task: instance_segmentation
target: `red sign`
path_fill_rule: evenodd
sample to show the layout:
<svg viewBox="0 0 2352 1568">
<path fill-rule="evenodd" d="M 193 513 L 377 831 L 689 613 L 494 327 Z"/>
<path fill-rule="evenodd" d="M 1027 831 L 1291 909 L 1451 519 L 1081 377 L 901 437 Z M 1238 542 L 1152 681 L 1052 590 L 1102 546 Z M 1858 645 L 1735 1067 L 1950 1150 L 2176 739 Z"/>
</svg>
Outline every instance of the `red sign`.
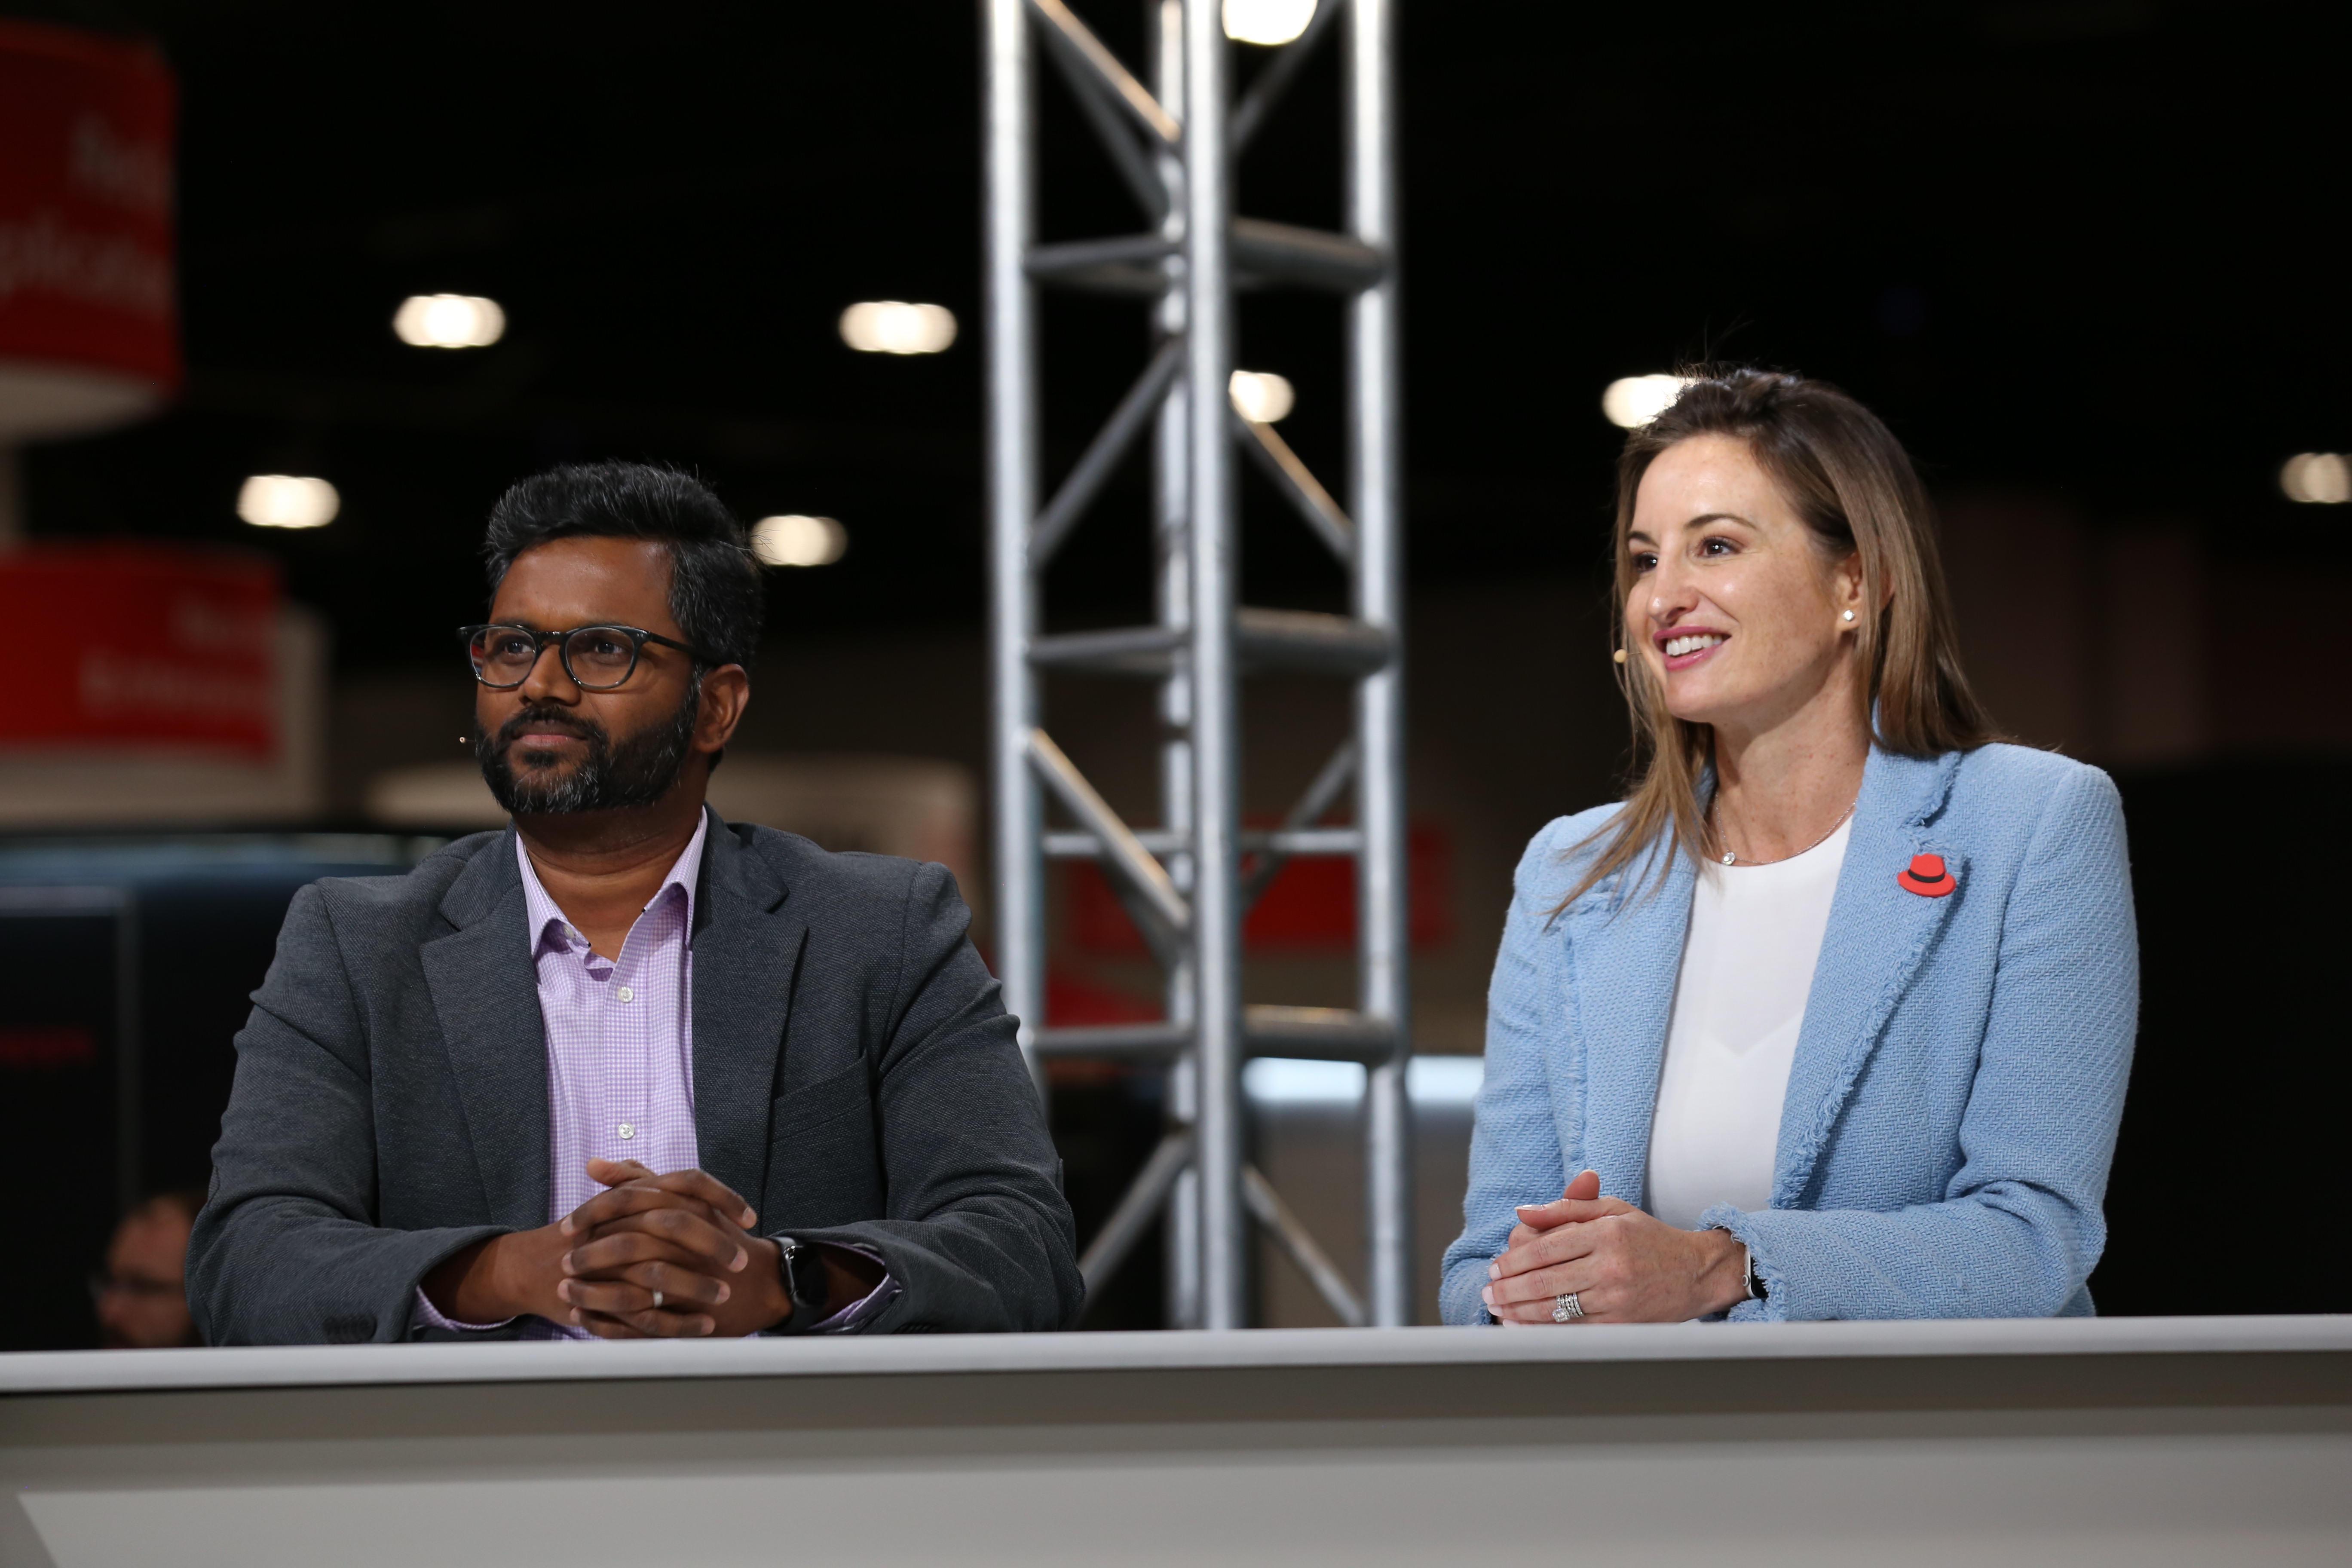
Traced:
<svg viewBox="0 0 2352 1568">
<path fill-rule="evenodd" d="M 1252 953 L 1342 953 L 1352 950 L 1356 938 L 1356 867 L 1351 859 L 1321 857 L 1292 858 L 1270 883 L 1244 922 L 1244 947 Z M 1410 824 L 1407 842 L 1410 942 L 1416 952 L 1442 950 L 1454 936 L 1453 846 L 1449 832 L 1438 822 L 1419 819 Z M 1143 954 L 1145 945 L 1100 868 L 1088 860 L 1067 862 L 1067 931 L 1078 952 L 1111 955 Z"/>
<path fill-rule="evenodd" d="M 281 594 L 276 564 L 262 557 L 144 544 L 111 546 L 37 546 L 0 556 L 0 614 L 15 633 L 6 702 L 0 704 L 0 746 L 86 751 L 134 749 L 229 752 L 265 760 L 277 751 L 276 640 Z"/>
<path fill-rule="evenodd" d="M 34 1069 L 89 1065 L 96 1060 L 96 1047 L 91 1035 L 88 1029 L 71 1026 L 0 1026 L 0 1068 Z"/>
<path fill-rule="evenodd" d="M 175 93 L 170 70 L 153 51 L 135 44 L 32 24 L 0 20 L 0 361 L 32 362 L 86 371 L 111 372 L 170 391 L 180 380 L 173 246 L 173 128 Z"/>
</svg>

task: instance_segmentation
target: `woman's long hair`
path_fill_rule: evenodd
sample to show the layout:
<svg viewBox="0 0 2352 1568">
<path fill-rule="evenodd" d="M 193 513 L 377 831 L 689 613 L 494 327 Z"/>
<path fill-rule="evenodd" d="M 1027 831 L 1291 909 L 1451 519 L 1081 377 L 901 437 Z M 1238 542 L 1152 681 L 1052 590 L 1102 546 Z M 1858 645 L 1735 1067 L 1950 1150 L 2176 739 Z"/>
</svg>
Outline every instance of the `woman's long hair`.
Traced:
<svg viewBox="0 0 2352 1568">
<path fill-rule="evenodd" d="M 1661 416 L 1631 432 L 1618 463 L 1615 531 L 1615 647 L 1630 648 L 1625 610 L 1636 576 L 1628 541 L 1641 480 L 1654 459 L 1677 443 L 1698 436 L 1725 435 L 1743 443 L 1812 532 L 1825 560 L 1860 556 L 1864 604 L 1881 605 L 1858 629 L 1858 653 L 1869 678 L 1857 690 L 1858 717 L 1881 749 L 1917 758 L 1975 748 L 1996 737 L 1961 670 L 1927 497 L 1906 452 L 1882 422 L 1855 400 L 1824 382 L 1737 367 L 1699 374 Z M 1721 852 L 1699 788 L 1712 757 L 1712 729 L 1673 717 L 1646 660 L 1630 656 L 1618 670 L 1633 723 L 1635 782 L 1620 814 L 1570 854 L 1601 843 L 1602 850 L 1554 913 L 1564 910 L 1599 881 L 1633 867 L 1654 844 L 1709 860 Z M 1662 874 L 1671 858 L 1661 855 L 1651 863 Z"/>
</svg>

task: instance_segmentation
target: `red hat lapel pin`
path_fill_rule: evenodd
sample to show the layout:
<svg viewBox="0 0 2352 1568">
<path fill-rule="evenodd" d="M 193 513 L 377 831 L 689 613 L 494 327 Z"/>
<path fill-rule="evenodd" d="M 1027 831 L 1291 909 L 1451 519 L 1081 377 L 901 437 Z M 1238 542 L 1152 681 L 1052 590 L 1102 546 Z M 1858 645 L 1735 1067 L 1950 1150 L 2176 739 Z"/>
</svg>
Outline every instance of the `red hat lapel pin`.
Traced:
<svg viewBox="0 0 2352 1568">
<path fill-rule="evenodd" d="M 1954 891 L 1957 884 L 1940 856 L 1930 854 L 1914 856 L 1907 868 L 1897 875 L 1897 883 L 1907 891 L 1927 898 L 1941 898 Z"/>
</svg>

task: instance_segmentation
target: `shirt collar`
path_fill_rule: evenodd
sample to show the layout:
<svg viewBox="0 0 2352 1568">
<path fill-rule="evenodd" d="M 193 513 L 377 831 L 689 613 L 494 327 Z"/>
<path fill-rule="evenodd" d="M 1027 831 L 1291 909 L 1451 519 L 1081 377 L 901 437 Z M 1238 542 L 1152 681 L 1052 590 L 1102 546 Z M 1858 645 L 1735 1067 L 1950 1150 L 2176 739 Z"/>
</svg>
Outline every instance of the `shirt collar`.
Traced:
<svg viewBox="0 0 2352 1568">
<path fill-rule="evenodd" d="M 529 931 L 532 933 L 534 952 L 548 940 L 551 925 L 556 930 L 559 945 L 569 945 L 576 937 L 570 921 L 542 885 L 519 833 L 516 837 L 518 859 L 525 889 Z M 649 910 L 676 888 L 684 900 L 684 930 L 691 933 L 702 856 L 709 818 L 707 809 L 700 815 L 695 833 L 645 909 Z"/>
</svg>

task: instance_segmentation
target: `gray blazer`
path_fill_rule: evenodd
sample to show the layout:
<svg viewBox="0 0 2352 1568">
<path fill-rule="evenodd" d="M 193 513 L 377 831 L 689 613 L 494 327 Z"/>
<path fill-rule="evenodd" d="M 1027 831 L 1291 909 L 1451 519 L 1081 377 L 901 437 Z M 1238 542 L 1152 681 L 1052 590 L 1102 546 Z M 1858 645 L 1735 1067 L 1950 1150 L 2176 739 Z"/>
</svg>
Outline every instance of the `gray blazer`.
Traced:
<svg viewBox="0 0 2352 1568">
<path fill-rule="evenodd" d="M 1059 1165 L 994 982 L 965 936 L 970 914 L 943 867 L 878 856 L 835 853 L 764 826 L 728 826 L 712 816 L 694 914 L 692 1007 L 696 1129 L 703 1167 L 754 1204 L 761 1233 L 872 1247 L 904 1289 L 868 1331 L 1048 1331 L 1073 1321 L 1084 1300 Z M 551 1184 L 549 1071 L 512 828 L 458 839 L 403 877 L 323 879 L 297 895 L 245 1030 L 210 1188 L 189 1247 L 188 1296 L 208 1343 L 359 1342 L 450 1337 L 411 1321 L 415 1286 L 435 1264 L 488 1236 L 545 1225 Z"/>
</svg>

